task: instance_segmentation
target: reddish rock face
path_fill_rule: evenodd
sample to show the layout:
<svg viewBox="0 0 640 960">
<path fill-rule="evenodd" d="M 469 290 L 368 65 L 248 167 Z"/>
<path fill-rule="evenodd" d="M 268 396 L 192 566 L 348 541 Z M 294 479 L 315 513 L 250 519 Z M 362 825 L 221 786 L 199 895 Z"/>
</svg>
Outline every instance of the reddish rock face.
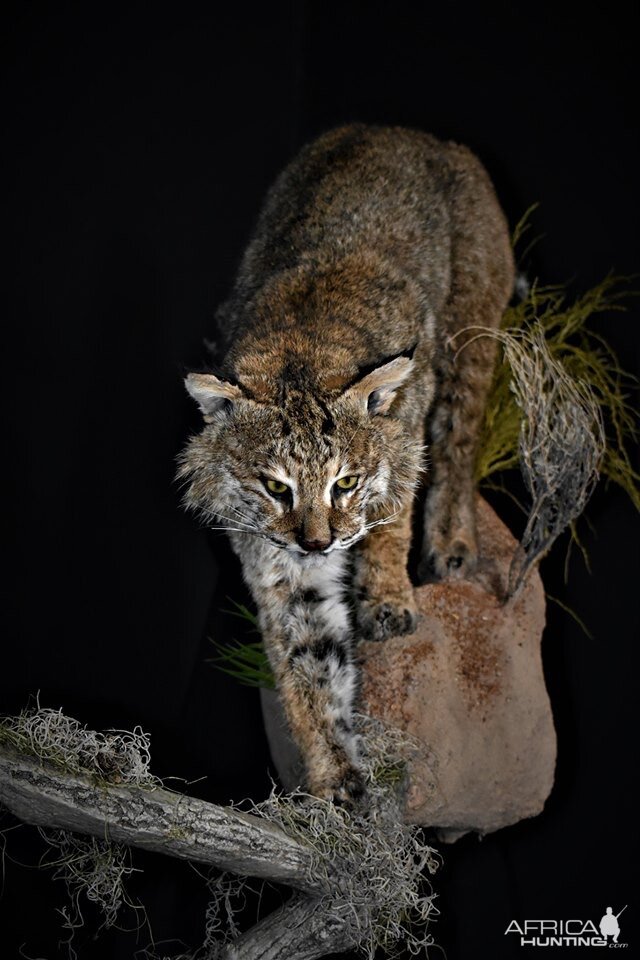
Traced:
<svg viewBox="0 0 640 960">
<path fill-rule="evenodd" d="M 415 590 L 421 617 L 414 635 L 393 638 L 383 643 L 364 642 L 358 647 L 362 670 L 362 711 L 408 733 L 416 745 L 408 752 L 407 821 L 438 828 L 443 840 L 452 840 L 469 831 L 487 833 L 540 813 L 553 785 L 556 745 L 552 714 L 543 678 L 540 645 L 545 619 L 544 591 L 537 571 L 532 572 L 517 600 L 503 603 L 509 567 L 516 545 L 514 538 L 485 502 L 480 500 L 478 514 L 480 561 L 473 579 L 429 584 Z M 290 789 L 300 781 L 300 763 L 280 719 L 275 694 L 263 697 L 265 721 L 273 758 L 285 786 Z"/>
</svg>

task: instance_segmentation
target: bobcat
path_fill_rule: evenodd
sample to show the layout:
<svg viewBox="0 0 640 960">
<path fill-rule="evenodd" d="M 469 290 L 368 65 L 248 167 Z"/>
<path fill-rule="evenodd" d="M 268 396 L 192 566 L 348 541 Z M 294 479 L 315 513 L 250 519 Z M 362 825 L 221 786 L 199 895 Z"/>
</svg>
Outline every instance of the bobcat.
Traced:
<svg viewBox="0 0 640 960">
<path fill-rule="evenodd" d="M 513 289 L 514 269 L 507 226 L 485 169 L 467 148 L 412 130 L 351 125 L 330 131 L 303 149 L 270 188 L 230 296 L 218 312 L 224 357 L 217 372 L 190 373 L 185 384 L 203 413 L 205 428 L 189 441 L 181 456 L 179 476 L 189 481 L 184 501 L 210 522 L 227 530 L 258 609 L 259 624 L 291 731 L 305 758 L 308 790 L 318 795 L 349 803 L 363 791 L 358 738 L 351 719 L 358 684 L 352 638 L 383 639 L 415 630 L 416 609 L 407 567 L 415 490 L 425 471 L 425 437 L 429 445 L 428 490 L 424 512 L 424 541 L 416 579 L 466 576 L 476 561 L 474 510 L 474 455 L 495 353 L 489 339 L 449 338 L 470 325 L 497 326 Z"/>
</svg>

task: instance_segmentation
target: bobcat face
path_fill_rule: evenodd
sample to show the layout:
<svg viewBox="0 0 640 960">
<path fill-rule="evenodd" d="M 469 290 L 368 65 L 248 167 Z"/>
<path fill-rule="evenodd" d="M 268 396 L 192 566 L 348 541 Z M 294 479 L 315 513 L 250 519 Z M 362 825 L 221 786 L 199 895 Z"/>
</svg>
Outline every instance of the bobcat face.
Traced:
<svg viewBox="0 0 640 960">
<path fill-rule="evenodd" d="M 221 528 L 261 537 L 303 559 L 350 547 L 377 524 L 392 522 L 396 511 L 414 485 L 421 465 L 421 448 L 407 437 L 400 422 L 387 414 L 399 387 L 411 372 L 412 360 L 403 355 L 379 367 L 333 398 L 284 384 L 277 403 L 256 401 L 247 388 L 207 374 L 190 374 L 186 387 L 199 404 L 205 419 L 205 429 L 190 441 L 181 458 L 179 476 L 189 480 L 185 503 Z"/>
</svg>

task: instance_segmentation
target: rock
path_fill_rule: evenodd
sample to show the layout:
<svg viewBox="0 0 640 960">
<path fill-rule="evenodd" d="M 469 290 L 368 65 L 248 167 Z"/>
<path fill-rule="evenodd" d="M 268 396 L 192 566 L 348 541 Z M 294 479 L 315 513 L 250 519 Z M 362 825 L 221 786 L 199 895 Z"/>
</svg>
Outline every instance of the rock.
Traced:
<svg viewBox="0 0 640 960">
<path fill-rule="evenodd" d="M 557 738 L 543 676 L 540 647 L 545 620 L 544 590 L 536 569 L 531 573 L 517 600 L 502 603 L 516 541 L 488 505 L 479 497 L 478 522 L 480 557 L 477 572 L 470 580 L 428 584 L 415 590 L 420 617 L 416 633 L 379 643 L 363 642 L 358 648 L 362 669 L 362 711 L 407 732 L 418 744 L 409 756 L 405 820 L 437 829 L 442 840 L 452 841 L 470 830 L 485 834 L 540 813 L 553 785 Z M 301 781 L 301 764 L 297 749 L 289 738 L 276 694 L 263 690 L 263 713 L 272 756 L 284 786 L 290 790 Z"/>
</svg>

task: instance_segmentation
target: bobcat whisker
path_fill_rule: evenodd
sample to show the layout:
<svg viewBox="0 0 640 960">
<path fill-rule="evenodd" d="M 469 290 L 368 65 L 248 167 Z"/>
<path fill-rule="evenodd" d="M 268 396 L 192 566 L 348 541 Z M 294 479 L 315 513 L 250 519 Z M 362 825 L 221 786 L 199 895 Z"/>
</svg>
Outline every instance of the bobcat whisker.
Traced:
<svg viewBox="0 0 640 960">
<path fill-rule="evenodd" d="M 390 524 L 390 523 L 394 522 L 399 515 L 401 511 L 399 510 L 387 516 L 365 524 L 365 533 L 377 526 Z"/>
<path fill-rule="evenodd" d="M 218 511 L 212 511 L 212 514 L 222 520 L 232 524 L 236 524 L 240 523 L 244 526 L 254 531 L 258 531 L 258 527 L 252 522 L 248 522 L 241 519 L 230 517 Z"/>
<path fill-rule="evenodd" d="M 223 531 L 239 533 L 243 533 L 252 535 L 259 536 L 266 539 L 265 535 L 257 531 L 252 530 L 248 529 L 243 529 L 239 527 L 224 526 L 220 526 L 216 524 L 212 524 L 209 528 L 215 531 Z"/>
<path fill-rule="evenodd" d="M 229 504 L 229 508 L 242 520 L 253 525 L 255 522 L 255 518 L 243 512 L 233 505 Z"/>
<path fill-rule="evenodd" d="M 253 525 L 251 525 L 237 519 L 219 514 L 209 514 L 209 520 L 212 525 L 216 525 L 219 523 L 226 523 L 231 525 L 234 527 L 241 527 L 245 529 L 252 530 L 257 532 L 258 528 Z"/>
<path fill-rule="evenodd" d="M 210 515 L 233 526 L 220 526 L 216 520 L 211 526 L 216 530 L 240 533 L 245 533 L 260 537 L 273 542 L 271 538 L 266 534 L 258 529 L 254 523 L 250 524 L 228 516 L 219 511 L 210 511 Z"/>
<path fill-rule="evenodd" d="M 216 532 L 231 532 L 250 535 L 258 537 L 281 548 L 287 545 L 285 544 L 281 543 L 270 536 L 260 531 L 249 529 L 244 529 L 237 527 L 229 527 L 225 526 L 211 525 L 210 529 Z"/>
<path fill-rule="evenodd" d="M 353 535 L 341 541 L 336 541 L 336 549 L 347 549 L 366 535 L 367 530 L 365 525 Z"/>
<path fill-rule="evenodd" d="M 242 530 L 231 527 L 227 528 L 219 527 L 215 529 L 224 529 L 231 530 L 236 529 L 236 532 L 241 532 L 250 533 L 260 537 L 266 541 L 280 548 L 286 548 L 289 546 L 288 542 L 274 535 L 258 529 L 253 522 L 249 523 L 245 522 L 246 529 Z M 232 519 L 218 512 L 217 516 L 230 523 L 234 522 Z M 243 521 L 234 521 L 237 523 Z"/>
</svg>

